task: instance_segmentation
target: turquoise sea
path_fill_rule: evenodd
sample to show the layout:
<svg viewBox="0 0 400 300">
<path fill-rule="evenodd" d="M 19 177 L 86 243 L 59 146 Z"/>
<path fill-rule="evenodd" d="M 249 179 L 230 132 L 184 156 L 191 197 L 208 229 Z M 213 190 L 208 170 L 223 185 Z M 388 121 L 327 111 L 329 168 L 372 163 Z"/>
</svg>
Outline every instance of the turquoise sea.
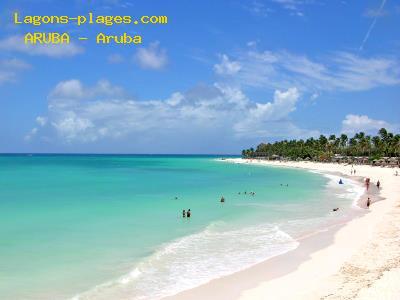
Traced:
<svg viewBox="0 0 400 300">
<path fill-rule="evenodd" d="M 91 155 L 0 155 L 0 299 L 155 299 L 197 286 L 217 277 L 229 274 L 298 247 L 297 238 L 303 234 L 314 231 L 346 217 L 351 213 L 353 200 L 361 190 L 349 181 L 339 187 L 336 176 L 327 177 L 320 174 L 301 170 L 228 163 L 211 156 Z M 190 219 L 182 219 L 182 209 L 193 211 Z M 342 208 L 336 213 L 332 213 L 333 206 Z M 225 204 L 219 202 L 222 195 L 226 200 Z"/>
</svg>

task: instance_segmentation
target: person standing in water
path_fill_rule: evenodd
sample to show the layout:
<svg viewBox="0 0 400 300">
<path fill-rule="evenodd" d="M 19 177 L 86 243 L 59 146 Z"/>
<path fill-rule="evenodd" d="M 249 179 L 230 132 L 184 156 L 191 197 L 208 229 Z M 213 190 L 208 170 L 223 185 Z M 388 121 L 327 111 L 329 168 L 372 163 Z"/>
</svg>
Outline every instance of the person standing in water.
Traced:
<svg viewBox="0 0 400 300">
<path fill-rule="evenodd" d="M 182 213 L 182 217 L 185 218 L 186 217 L 186 213 L 185 208 Z"/>
<path fill-rule="evenodd" d="M 187 218 L 190 218 L 191 216 L 191 211 L 189 208 L 186 214 Z"/>
<path fill-rule="evenodd" d="M 220 200 L 221 203 L 224 203 L 225 202 L 225 198 L 222 196 Z"/>
<path fill-rule="evenodd" d="M 376 185 L 379 190 L 380 188 L 380 181 L 378 180 Z"/>
<path fill-rule="evenodd" d="M 371 203 L 371 201 L 369 197 L 368 196 L 367 203 L 367 207 L 368 209 Z"/>
</svg>

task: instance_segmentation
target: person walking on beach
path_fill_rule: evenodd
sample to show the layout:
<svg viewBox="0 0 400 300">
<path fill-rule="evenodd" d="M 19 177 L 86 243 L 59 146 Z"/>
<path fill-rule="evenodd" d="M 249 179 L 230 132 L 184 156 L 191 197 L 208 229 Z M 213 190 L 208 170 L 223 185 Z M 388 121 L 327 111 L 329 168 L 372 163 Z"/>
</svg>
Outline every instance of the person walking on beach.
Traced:
<svg viewBox="0 0 400 300">
<path fill-rule="evenodd" d="M 185 208 L 182 213 L 182 217 L 185 218 L 186 217 L 186 213 Z"/>
<path fill-rule="evenodd" d="M 370 178 L 366 178 L 365 182 L 366 186 L 366 189 L 369 190 L 370 180 Z"/>
<path fill-rule="evenodd" d="M 191 216 L 191 211 L 189 208 L 186 214 L 187 218 L 190 218 Z"/>
<path fill-rule="evenodd" d="M 368 209 L 371 203 L 371 201 L 369 197 L 368 196 L 367 203 L 367 207 Z"/>
</svg>

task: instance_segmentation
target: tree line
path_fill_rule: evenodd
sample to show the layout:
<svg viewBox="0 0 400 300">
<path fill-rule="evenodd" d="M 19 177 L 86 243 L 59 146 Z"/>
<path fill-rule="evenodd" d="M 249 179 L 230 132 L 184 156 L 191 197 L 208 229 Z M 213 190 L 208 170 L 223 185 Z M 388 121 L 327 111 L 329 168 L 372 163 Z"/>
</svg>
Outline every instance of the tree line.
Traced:
<svg viewBox="0 0 400 300">
<path fill-rule="evenodd" d="M 333 134 L 329 136 L 321 135 L 317 139 L 312 137 L 305 140 L 301 139 L 285 140 L 272 143 L 262 143 L 258 145 L 256 149 L 253 148 L 242 150 L 242 157 L 269 157 L 276 156 L 293 159 L 330 160 L 335 154 L 345 156 L 361 156 L 368 157 L 372 160 L 384 157 L 400 157 L 400 134 L 395 134 L 388 132 L 385 128 L 381 128 L 376 136 L 367 135 L 363 132 L 356 133 L 353 137 L 349 138 L 345 133 L 338 136 Z"/>
</svg>

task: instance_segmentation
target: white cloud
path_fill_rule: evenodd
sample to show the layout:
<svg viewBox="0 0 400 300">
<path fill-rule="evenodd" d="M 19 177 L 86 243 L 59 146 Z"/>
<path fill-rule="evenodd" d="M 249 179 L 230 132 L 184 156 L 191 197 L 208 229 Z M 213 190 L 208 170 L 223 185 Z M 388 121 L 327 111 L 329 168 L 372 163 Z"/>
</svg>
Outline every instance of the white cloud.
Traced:
<svg viewBox="0 0 400 300">
<path fill-rule="evenodd" d="M 264 17 L 268 16 L 272 11 L 270 8 L 266 6 L 263 2 L 257 0 L 253 0 L 249 5 L 244 6 L 248 11 L 254 15 Z"/>
<path fill-rule="evenodd" d="M 16 81 L 18 74 L 22 72 L 31 68 L 31 65 L 19 59 L 13 58 L 11 59 L 6 59 L 0 60 L 0 85 L 1 85 L 7 82 L 12 82 Z"/>
<path fill-rule="evenodd" d="M 214 70 L 217 74 L 222 75 L 233 75 L 240 71 L 241 67 L 239 63 L 234 61 L 231 61 L 227 55 L 223 54 L 222 56 L 221 54 L 221 61 L 219 64 L 215 64 L 214 66 Z"/>
<path fill-rule="evenodd" d="M 172 94 L 171 97 L 166 100 L 166 104 L 167 103 L 172 106 L 176 106 L 180 104 L 184 99 L 184 94 L 183 96 L 180 92 L 176 92 Z"/>
<path fill-rule="evenodd" d="M 382 0 L 380 6 L 375 12 L 375 16 L 370 26 L 367 31 L 361 44 L 359 48 L 360 51 L 363 50 L 363 49 L 371 34 L 376 24 L 378 19 L 384 12 L 384 7 L 386 3 L 386 0 Z"/>
<path fill-rule="evenodd" d="M 291 15 L 302 17 L 304 16 L 303 10 L 305 6 L 313 4 L 317 1 L 311 0 L 270 0 L 270 2 L 272 2 L 276 4 L 289 11 Z"/>
<path fill-rule="evenodd" d="M 319 93 L 313 93 L 310 98 L 311 101 L 315 101 L 320 95 Z"/>
<path fill-rule="evenodd" d="M 83 97 L 85 95 L 83 86 L 79 80 L 73 79 L 72 80 L 60 82 L 56 86 L 53 90 L 51 96 L 55 98 L 73 98 L 71 99 L 79 98 Z"/>
<path fill-rule="evenodd" d="M 25 135 L 24 140 L 27 142 L 31 141 L 36 135 L 38 131 L 38 128 L 35 127 L 31 129 L 29 133 Z"/>
<path fill-rule="evenodd" d="M 276 90 L 274 94 L 274 98 L 272 102 L 262 103 L 256 103 L 253 107 L 249 108 L 245 116 L 234 125 L 234 128 L 239 136 L 251 134 L 257 136 L 262 136 L 269 135 L 272 128 L 276 126 L 273 122 L 281 121 L 283 120 L 286 127 L 290 128 L 294 126 L 287 126 L 288 123 L 286 119 L 292 111 L 293 112 L 296 108 L 296 104 L 300 96 L 299 91 L 295 88 L 291 88 L 286 91 L 282 91 Z"/>
<path fill-rule="evenodd" d="M 333 58 L 333 62 L 337 64 L 338 68 L 331 76 L 333 80 L 333 85 L 344 90 L 367 90 L 375 87 L 396 85 L 400 84 L 400 64 L 399 59 L 379 57 L 373 57 L 367 58 L 344 52 L 339 52 Z"/>
<path fill-rule="evenodd" d="M 314 0 L 270 0 L 266 1 L 254 0 L 247 5 L 243 7 L 256 16 L 266 17 L 278 9 L 282 9 L 287 11 L 290 15 L 295 16 L 304 17 L 304 11 L 305 7 L 317 2 Z"/>
<path fill-rule="evenodd" d="M 107 59 L 108 63 L 113 64 L 119 64 L 125 61 L 124 57 L 122 55 L 115 53 L 110 55 L 109 55 Z"/>
<path fill-rule="evenodd" d="M 61 136 L 68 142 L 78 139 L 85 141 L 94 141 L 99 137 L 95 134 L 86 134 L 90 129 L 94 127 L 93 123 L 89 119 L 81 118 L 72 111 L 70 111 L 65 113 L 62 118 L 56 120 L 52 122 L 52 126 L 56 129 L 60 136 Z"/>
<path fill-rule="evenodd" d="M 246 43 L 247 47 L 253 47 L 253 48 L 257 46 L 258 42 L 259 41 L 253 40 L 251 41 L 249 41 Z"/>
<path fill-rule="evenodd" d="M 238 53 L 234 61 L 241 67 L 235 73 L 228 76 L 227 72 L 224 73 L 225 77 L 224 80 L 231 81 L 246 86 L 262 88 L 279 89 L 286 89 L 294 86 L 298 87 L 301 91 L 310 91 L 313 93 L 320 91 L 330 91 L 334 90 L 347 91 L 361 91 L 383 86 L 391 86 L 400 84 L 400 62 L 397 58 L 389 57 L 365 57 L 345 52 L 336 52 L 322 59 L 316 60 L 312 60 L 306 56 L 295 54 L 285 51 L 258 51 L 253 49 Z"/>
<path fill-rule="evenodd" d="M 47 115 L 37 118 L 37 123 L 42 126 L 37 130 L 47 136 L 55 135 L 66 143 L 86 143 L 108 139 L 120 139 L 140 135 L 145 140 L 169 141 L 179 139 L 180 144 L 196 136 L 207 136 L 216 140 L 228 139 L 233 140 L 237 139 L 296 136 L 312 132 L 297 128 L 289 119 L 289 115 L 295 110 L 300 94 L 296 88 L 291 88 L 285 91 L 275 91 L 273 100 L 269 102 L 259 102 L 251 101 L 239 88 L 227 85 L 217 84 L 210 86 L 198 86 L 184 93 L 178 92 L 174 93 L 168 98 L 164 100 L 156 100 L 140 101 L 127 96 L 120 88 L 112 85 L 107 81 L 102 81 L 91 87 L 87 87 L 77 80 L 72 80 L 58 83 L 49 96 L 49 103 Z M 36 134 L 30 134 L 30 139 Z M 102 88 L 107 85 L 107 89 Z M 110 90 L 115 91 L 110 94 Z"/>
<path fill-rule="evenodd" d="M 396 131 L 399 129 L 397 125 L 390 124 L 387 122 L 382 120 L 378 120 L 372 119 L 365 115 L 360 115 L 348 114 L 342 122 L 342 132 L 350 134 L 354 134 L 358 132 L 363 132 L 372 134 L 376 134 L 380 128 L 385 128 L 389 130 Z"/>
<path fill-rule="evenodd" d="M 105 97 L 110 96 L 120 96 L 124 94 L 123 88 L 117 86 L 111 85 L 110 81 L 104 80 L 98 81 L 96 85 L 88 88 L 83 86 L 83 85 L 79 80 L 75 79 L 70 79 L 72 80 L 63 81 L 57 84 L 50 94 L 50 98 L 51 99 L 50 105 L 59 106 L 68 106 L 69 104 L 73 104 L 80 100 L 85 99 L 87 100 L 97 96 L 101 96 Z"/>
<path fill-rule="evenodd" d="M 47 122 L 47 118 L 39 116 L 36 118 L 36 121 L 39 125 L 43 127 L 44 126 L 45 126 Z"/>
<path fill-rule="evenodd" d="M 365 11 L 363 15 L 366 17 L 373 18 L 379 17 L 383 17 L 388 15 L 388 12 L 384 10 L 376 9 L 372 9 L 370 8 Z"/>
<path fill-rule="evenodd" d="M 168 61 L 167 53 L 165 49 L 160 48 L 159 42 L 153 42 L 146 48 L 139 48 L 136 53 L 134 57 L 135 61 L 144 69 L 148 69 L 159 70 L 163 68 L 167 65 Z"/>
<path fill-rule="evenodd" d="M 84 49 L 72 42 L 69 44 L 39 44 L 33 45 L 24 43 L 24 37 L 21 35 L 14 35 L 0 40 L 0 50 L 4 50 L 12 52 L 19 52 L 31 55 L 42 55 L 56 58 L 74 56 L 83 53 Z"/>
</svg>

